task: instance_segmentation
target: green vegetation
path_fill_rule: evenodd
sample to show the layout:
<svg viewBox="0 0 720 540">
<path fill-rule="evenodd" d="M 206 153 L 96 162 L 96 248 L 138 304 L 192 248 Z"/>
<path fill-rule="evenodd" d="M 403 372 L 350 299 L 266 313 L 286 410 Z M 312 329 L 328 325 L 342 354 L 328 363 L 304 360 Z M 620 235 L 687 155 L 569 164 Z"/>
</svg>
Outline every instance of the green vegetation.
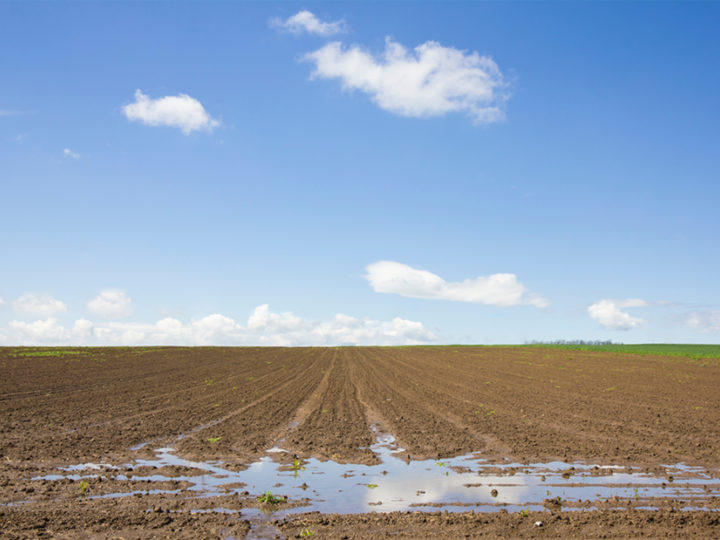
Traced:
<svg viewBox="0 0 720 540">
<path fill-rule="evenodd" d="M 299 534 L 300 537 L 306 537 L 315 535 L 315 532 L 311 530 L 308 526 L 306 522 L 302 522 L 302 526 L 301 530 Z"/>
<path fill-rule="evenodd" d="M 91 355 L 93 352 L 80 350 L 66 350 L 50 348 L 49 349 L 33 350 L 21 351 L 23 350 L 16 351 L 9 356 L 18 357 L 58 357 L 66 355 Z"/>
<path fill-rule="evenodd" d="M 217 437 L 213 438 L 208 438 L 207 441 L 212 444 L 216 443 L 217 442 L 223 438 L 221 437 Z"/>
<path fill-rule="evenodd" d="M 365 485 L 370 489 L 374 489 L 380 486 L 377 485 L 379 484 L 370 483 Z"/>
<path fill-rule="evenodd" d="M 720 358 L 720 345 L 688 344 L 633 344 L 629 345 L 619 344 L 606 344 L 600 345 L 576 344 L 531 343 L 523 345 L 523 347 L 534 348 L 549 348 L 569 350 L 592 351 L 612 352 L 634 354 L 647 354 L 688 357 L 693 359 L 706 358 Z"/>
<path fill-rule="evenodd" d="M 281 496 L 275 496 L 268 490 L 266 493 L 258 497 L 258 502 L 276 505 L 285 502 L 285 497 Z"/>
<path fill-rule="evenodd" d="M 453 349 L 464 349 L 473 348 L 478 350 L 503 348 L 507 349 L 528 348 L 542 348 L 587 351 L 600 351 L 633 354 L 646 354 L 687 357 L 692 359 L 709 358 L 720 358 L 720 345 L 704 344 L 632 344 L 628 345 L 608 342 L 574 342 L 558 341 L 548 342 L 528 342 L 522 345 L 467 345 L 463 344 L 451 345 L 410 345 L 393 347 L 399 349 L 410 349 L 434 351 L 445 349 L 449 351 Z"/>
</svg>

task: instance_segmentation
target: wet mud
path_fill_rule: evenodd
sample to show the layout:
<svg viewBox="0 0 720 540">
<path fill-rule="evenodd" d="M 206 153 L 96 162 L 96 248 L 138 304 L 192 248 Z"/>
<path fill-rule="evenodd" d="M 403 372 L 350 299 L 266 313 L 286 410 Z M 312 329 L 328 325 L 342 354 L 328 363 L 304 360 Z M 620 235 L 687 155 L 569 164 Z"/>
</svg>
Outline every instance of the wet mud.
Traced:
<svg viewBox="0 0 720 540">
<path fill-rule="evenodd" d="M 0 530 L 9 538 L 265 538 L 319 535 L 330 538 L 371 538 L 392 534 L 407 537 L 551 537 L 627 538 L 638 536 L 717 538 L 720 458 L 719 363 L 715 360 L 509 347 L 309 348 L 0 348 Z M 259 500 L 266 490 L 283 499 L 271 504 Z"/>
</svg>

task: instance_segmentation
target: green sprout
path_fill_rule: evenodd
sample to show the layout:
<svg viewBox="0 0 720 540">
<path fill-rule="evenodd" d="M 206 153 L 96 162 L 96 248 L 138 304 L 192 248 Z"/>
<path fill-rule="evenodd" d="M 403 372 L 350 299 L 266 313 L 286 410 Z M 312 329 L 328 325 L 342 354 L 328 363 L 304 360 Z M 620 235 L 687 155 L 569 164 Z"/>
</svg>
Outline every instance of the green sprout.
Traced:
<svg viewBox="0 0 720 540">
<path fill-rule="evenodd" d="M 212 438 L 208 438 L 207 441 L 212 444 L 213 444 L 217 442 L 223 438 L 221 437 L 216 437 Z"/>
<path fill-rule="evenodd" d="M 305 471 L 306 469 L 303 465 L 301 461 L 297 459 L 296 458 L 291 466 L 291 470 L 294 471 L 294 477 L 297 478 L 299 470 L 300 471 Z"/>
<path fill-rule="evenodd" d="M 379 484 L 370 483 L 365 485 L 370 489 L 374 489 L 380 486 L 377 485 Z"/>
<path fill-rule="evenodd" d="M 275 496 L 269 491 L 266 492 L 258 498 L 258 502 L 262 503 L 273 504 L 273 505 L 278 504 L 285 502 L 285 497 L 281 496 Z"/>
<path fill-rule="evenodd" d="M 315 535 L 316 533 L 309 528 L 305 522 L 302 522 L 303 527 L 302 527 L 300 532 L 299 535 L 301 537 L 306 537 Z"/>
</svg>

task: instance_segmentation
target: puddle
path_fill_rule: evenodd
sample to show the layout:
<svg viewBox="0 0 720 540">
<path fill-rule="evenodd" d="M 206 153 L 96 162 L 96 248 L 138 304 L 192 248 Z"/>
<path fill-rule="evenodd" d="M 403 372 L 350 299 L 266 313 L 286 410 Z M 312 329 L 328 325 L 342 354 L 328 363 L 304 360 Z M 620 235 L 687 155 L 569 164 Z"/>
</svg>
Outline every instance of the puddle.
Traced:
<svg viewBox="0 0 720 540">
<path fill-rule="evenodd" d="M 711 498 L 720 496 L 720 480 L 716 471 L 682 466 L 665 466 L 661 476 L 648 475 L 637 469 L 556 462 L 525 465 L 510 462 L 488 463 L 477 454 L 436 461 L 406 461 L 394 455 L 404 450 L 395 444 L 392 435 L 376 432 L 378 442 L 370 448 L 383 460 L 379 465 L 353 465 L 310 459 L 303 463 L 304 469 L 280 471 L 281 465 L 266 457 L 239 472 L 228 471 L 218 462 L 194 462 L 175 456 L 172 448 L 155 449 L 157 459 L 136 460 L 132 467 L 151 467 L 176 466 L 202 470 L 205 474 L 190 476 L 177 475 L 170 478 L 158 474 L 141 477 L 145 481 L 185 481 L 189 483 L 188 491 L 202 497 L 248 492 L 254 497 L 269 491 L 276 495 L 285 495 L 295 502 L 307 500 L 308 506 L 283 511 L 275 516 L 311 511 L 326 513 L 352 513 L 418 510 L 478 511 L 497 511 L 501 506 L 513 511 L 528 508 L 541 510 L 546 499 L 561 499 L 565 509 L 594 509 L 600 500 L 622 508 L 632 499 L 636 507 L 659 508 L 669 501 L 683 501 L 685 507 L 704 508 Z M 47 480 L 62 478 L 85 479 L 98 470 L 114 468 L 102 463 L 78 465 L 63 469 L 75 475 L 42 477 Z M 260 528 L 271 527 L 261 513 L 251 511 Z M 114 470 L 116 482 L 132 478 Z M 117 493 L 98 497 L 121 497 L 131 493 Z M 143 493 L 178 493 L 152 489 Z M 268 452 L 285 452 L 282 448 L 274 447 Z"/>
</svg>

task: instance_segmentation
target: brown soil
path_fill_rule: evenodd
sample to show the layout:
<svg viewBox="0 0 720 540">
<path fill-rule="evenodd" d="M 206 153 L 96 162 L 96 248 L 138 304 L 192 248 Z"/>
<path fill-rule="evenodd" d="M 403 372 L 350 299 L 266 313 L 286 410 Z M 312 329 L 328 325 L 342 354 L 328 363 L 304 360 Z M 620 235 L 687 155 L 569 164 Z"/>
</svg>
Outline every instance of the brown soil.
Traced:
<svg viewBox="0 0 720 540">
<path fill-rule="evenodd" d="M 406 459 L 443 458 L 480 451 L 490 462 L 508 457 L 520 462 L 577 461 L 639 466 L 651 471 L 660 464 L 684 463 L 714 469 L 720 464 L 720 361 L 515 347 L 309 348 L 210 348 L 158 348 L 0 349 L 0 529 L 4 538 L 211 538 L 244 537 L 250 527 L 239 510 L 258 506 L 253 494 L 219 500 L 182 495 L 147 495 L 147 489 L 185 489 L 187 485 L 172 480 L 172 471 L 163 471 L 164 482 L 142 480 L 149 472 L 133 471 L 132 481 L 113 482 L 112 471 L 86 488 L 95 494 L 141 491 L 137 495 L 107 499 L 84 499 L 70 480 L 30 480 L 74 463 L 99 462 L 120 466 L 153 454 L 150 449 L 173 445 L 178 455 L 193 459 L 221 459 L 227 469 L 240 470 L 279 443 L 291 453 L 276 455 L 276 459 L 290 461 L 295 456 L 374 465 L 378 459 L 368 447 L 376 440 L 369 424 L 379 424 L 406 449 Z M 390 532 L 416 538 L 435 536 L 628 538 L 636 535 L 716 538 L 720 536 L 716 511 L 647 511 L 630 509 L 534 514 L 523 518 L 503 512 L 478 514 L 402 513 L 319 516 L 315 514 L 286 520 L 279 527 L 286 535 L 298 534 L 303 520 L 330 538 L 367 538 Z M 237 513 L 190 513 L 217 507 Z M 151 443 L 133 452 L 134 445 Z"/>
</svg>

